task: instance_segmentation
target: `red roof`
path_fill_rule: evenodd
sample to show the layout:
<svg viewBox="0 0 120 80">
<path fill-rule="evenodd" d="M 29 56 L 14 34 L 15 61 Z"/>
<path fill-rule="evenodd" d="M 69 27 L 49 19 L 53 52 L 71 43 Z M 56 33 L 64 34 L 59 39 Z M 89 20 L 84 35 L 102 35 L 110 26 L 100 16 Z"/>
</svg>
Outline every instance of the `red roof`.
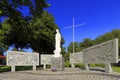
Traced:
<svg viewBox="0 0 120 80">
<path fill-rule="evenodd" d="M 6 57 L 2 55 L 0 55 L 0 59 L 1 57 L 2 59 Z"/>
</svg>

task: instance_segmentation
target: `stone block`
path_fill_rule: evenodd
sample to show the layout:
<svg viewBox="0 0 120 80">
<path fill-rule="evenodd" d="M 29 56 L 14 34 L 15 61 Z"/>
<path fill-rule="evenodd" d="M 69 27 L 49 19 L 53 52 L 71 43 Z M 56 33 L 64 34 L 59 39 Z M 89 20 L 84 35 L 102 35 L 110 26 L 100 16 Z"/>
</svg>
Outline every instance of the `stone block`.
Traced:
<svg viewBox="0 0 120 80">
<path fill-rule="evenodd" d="M 70 63 L 82 63 L 83 61 L 82 62 L 83 58 L 82 60 L 83 55 L 81 54 L 84 52 L 77 52 L 75 53 L 71 53 L 69 59 L 70 59 Z"/>
<path fill-rule="evenodd" d="M 37 53 L 30 53 L 26 52 L 12 51 L 7 51 L 7 65 L 10 66 L 14 65 L 17 66 L 26 66 L 39 65 L 39 54 Z"/>
<path fill-rule="evenodd" d="M 7 65 L 10 66 L 11 66 L 11 72 L 15 72 L 15 66 L 33 66 L 33 70 L 36 70 L 36 66 L 39 65 L 39 54 L 37 53 L 31 53 L 25 52 L 11 51 L 7 51 Z"/>
<path fill-rule="evenodd" d="M 112 40 L 93 46 L 83 50 L 83 63 L 88 63 L 89 64 L 94 63 L 98 64 L 101 63 L 105 64 L 103 63 L 118 63 L 118 39 L 117 38 Z"/>
<path fill-rule="evenodd" d="M 64 58 L 62 57 L 53 57 L 55 58 L 51 58 L 51 69 L 62 70 L 64 70 Z"/>
<path fill-rule="evenodd" d="M 41 54 L 41 64 L 46 65 L 50 65 L 51 63 L 51 58 L 55 57 L 54 56 L 54 55 L 45 54 Z"/>
</svg>

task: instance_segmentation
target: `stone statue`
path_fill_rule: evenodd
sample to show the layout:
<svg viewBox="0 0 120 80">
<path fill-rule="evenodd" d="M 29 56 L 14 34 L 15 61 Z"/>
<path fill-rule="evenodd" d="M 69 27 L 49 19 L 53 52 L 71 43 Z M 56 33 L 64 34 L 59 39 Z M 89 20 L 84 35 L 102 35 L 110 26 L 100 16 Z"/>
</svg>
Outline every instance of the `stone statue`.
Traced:
<svg viewBox="0 0 120 80">
<path fill-rule="evenodd" d="M 55 45 L 54 56 L 56 57 L 60 57 L 61 49 L 61 35 L 58 29 L 56 29 L 55 40 Z"/>
</svg>

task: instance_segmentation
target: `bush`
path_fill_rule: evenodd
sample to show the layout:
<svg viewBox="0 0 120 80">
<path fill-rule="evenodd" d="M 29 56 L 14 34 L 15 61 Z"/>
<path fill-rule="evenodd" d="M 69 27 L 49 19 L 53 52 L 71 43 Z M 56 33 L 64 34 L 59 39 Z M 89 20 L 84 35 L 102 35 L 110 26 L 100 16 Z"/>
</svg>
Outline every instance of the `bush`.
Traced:
<svg viewBox="0 0 120 80">
<path fill-rule="evenodd" d="M 90 67 L 103 67 L 104 69 L 105 65 L 103 64 L 89 64 Z"/>
<path fill-rule="evenodd" d="M 84 68 L 84 64 L 82 63 L 78 63 L 80 64 L 76 63 L 75 66 L 76 67 Z"/>
<path fill-rule="evenodd" d="M 32 70 L 32 66 L 16 66 L 16 71 L 25 70 Z"/>
<path fill-rule="evenodd" d="M 64 62 L 64 66 L 67 67 L 71 67 L 71 63 L 70 65 L 69 61 L 65 61 L 67 62 Z"/>
<path fill-rule="evenodd" d="M 11 67 L 9 66 L 0 66 L 0 72 L 6 72 L 11 70 Z"/>
</svg>

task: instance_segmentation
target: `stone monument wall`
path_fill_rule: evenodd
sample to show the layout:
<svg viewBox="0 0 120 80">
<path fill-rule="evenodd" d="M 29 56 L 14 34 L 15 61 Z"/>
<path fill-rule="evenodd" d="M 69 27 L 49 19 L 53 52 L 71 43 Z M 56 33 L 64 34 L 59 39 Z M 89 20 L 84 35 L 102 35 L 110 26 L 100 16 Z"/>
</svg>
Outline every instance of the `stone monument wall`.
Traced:
<svg viewBox="0 0 120 80">
<path fill-rule="evenodd" d="M 89 63 L 87 64 L 94 63 L 117 63 L 118 61 L 118 39 L 114 39 L 109 41 L 93 46 L 83 50 L 83 63 Z"/>
<path fill-rule="evenodd" d="M 41 64 L 43 64 L 50 65 L 51 63 L 51 58 L 53 58 L 55 56 L 51 54 L 52 55 L 45 54 L 41 54 Z"/>
<path fill-rule="evenodd" d="M 82 55 L 83 52 L 78 52 L 76 53 L 70 54 L 70 63 L 82 63 L 83 62 L 83 58 L 82 60 L 83 57 L 83 53 Z"/>
<path fill-rule="evenodd" d="M 7 51 L 7 65 L 10 66 L 14 66 L 12 65 L 17 66 L 28 66 L 35 65 L 39 65 L 39 54 L 37 53 L 21 52 L 15 51 Z"/>
</svg>

